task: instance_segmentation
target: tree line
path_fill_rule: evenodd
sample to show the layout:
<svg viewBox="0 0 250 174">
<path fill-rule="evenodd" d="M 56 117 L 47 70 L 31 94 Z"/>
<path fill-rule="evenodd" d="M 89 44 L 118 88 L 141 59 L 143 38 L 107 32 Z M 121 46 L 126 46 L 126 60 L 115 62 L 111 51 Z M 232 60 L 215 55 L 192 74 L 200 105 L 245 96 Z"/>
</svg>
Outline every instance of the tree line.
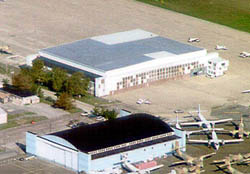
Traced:
<svg viewBox="0 0 250 174">
<path fill-rule="evenodd" d="M 30 69 L 29 67 L 23 68 L 17 73 L 12 76 L 12 86 L 17 90 L 31 92 L 38 95 L 39 97 L 43 97 L 43 92 L 42 94 L 41 87 L 43 86 L 55 92 L 59 95 L 58 99 L 55 104 L 56 107 L 59 107 L 67 110 L 73 108 L 72 102 L 70 102 L 72 97 L 83 97 L 87 95 L 89 84 L 89 78 L 85 77 L 83 73 L 79 72 L 76 72 L 70 75 L 63 69 L 55 67 L 50 71 L 46 69 L 42 60 L 37 60 L 33 62 L 33 65 Z"/>
</svg>

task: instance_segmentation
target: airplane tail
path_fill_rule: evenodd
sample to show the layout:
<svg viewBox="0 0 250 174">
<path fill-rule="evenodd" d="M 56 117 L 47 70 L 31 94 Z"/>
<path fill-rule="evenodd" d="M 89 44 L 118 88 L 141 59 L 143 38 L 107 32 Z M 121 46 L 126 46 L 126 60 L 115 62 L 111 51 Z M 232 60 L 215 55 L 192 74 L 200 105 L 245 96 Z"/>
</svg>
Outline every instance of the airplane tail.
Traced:
<svg viewBox="0 0 250 174">
<path fill-rule="evenodd" d="M 178 114 L 176 117 L 176 127 L 177 129 L 181 129 L 181 127 L 179 123 Z"/>
</svg>

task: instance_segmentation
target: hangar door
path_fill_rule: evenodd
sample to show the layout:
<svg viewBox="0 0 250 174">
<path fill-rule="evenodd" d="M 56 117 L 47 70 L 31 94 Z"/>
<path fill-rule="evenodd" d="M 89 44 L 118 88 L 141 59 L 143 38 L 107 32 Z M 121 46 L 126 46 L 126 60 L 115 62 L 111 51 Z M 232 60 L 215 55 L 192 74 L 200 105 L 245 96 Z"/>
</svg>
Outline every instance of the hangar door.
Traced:
<svg viewBox="0 0 250 174">
<path fill-rule="evenodd" d="M 63 146 L 56 144 L 53 143 L 41 138 L 38 138 L 37 141 L 37 156 L 62 165 L 68 168 L 73 169 L 77 171 L 78 170 L 77 159 L 77 151 L 73 150 Z"/>
</svg>

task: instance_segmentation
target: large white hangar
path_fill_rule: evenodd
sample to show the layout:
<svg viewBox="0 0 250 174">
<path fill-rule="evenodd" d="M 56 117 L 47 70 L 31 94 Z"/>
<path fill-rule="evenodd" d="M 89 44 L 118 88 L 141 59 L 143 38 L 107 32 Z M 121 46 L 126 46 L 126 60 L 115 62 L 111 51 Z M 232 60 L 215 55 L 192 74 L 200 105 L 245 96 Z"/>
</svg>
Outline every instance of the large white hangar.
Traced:
<svg viewBox="0 0 250 174">
<path fill-rule="evenodd" d="M 182 77 L 193 73 L 194 74 L 201 71 L 205 71 L 209 59 L 217 58 L 219 54 L 208 54 L 205 49 L 182 43 L 166 38 L 157 35 L 140 29 L 136 29 L 134 30 L 128 31 L 89 38 L 53 47 L 40 50 L 38 57 L 43 60 L 44 60 L 47 66 L 58 66 L 73 71 L 81 71 L 83 72 L 92 79 L 93 89 L 96 96 L 103 96 L 113 94 L 119 91 L 139 86 L 147 85 L 155 81 L 160 80 Z"/>
<path fill-rule="evenodd" d="M 176 142 L 180 145 L 181 149 L 185 151 L 186 144 L 185 131 L 173 129 L 166 123 L 158 118 L 147 114 L 134 114 L 132 115 L 126 116 L 110 121 L 101 122 L 89 125 L 85 125 L 80 127 L 63 131 L 41 136 L 35 134 L 30 132 L 26 132 L 26 152 L 46 160 L 60 164 L 75 171 L 89 173 L 93 171 L 103 170 L 108 168 L 121 167 L 122 156 L 126 155 L 126 158 L 132 163 L 139 162 L 161 157 L 172 154 L 175 148 Z"/>
</svg>

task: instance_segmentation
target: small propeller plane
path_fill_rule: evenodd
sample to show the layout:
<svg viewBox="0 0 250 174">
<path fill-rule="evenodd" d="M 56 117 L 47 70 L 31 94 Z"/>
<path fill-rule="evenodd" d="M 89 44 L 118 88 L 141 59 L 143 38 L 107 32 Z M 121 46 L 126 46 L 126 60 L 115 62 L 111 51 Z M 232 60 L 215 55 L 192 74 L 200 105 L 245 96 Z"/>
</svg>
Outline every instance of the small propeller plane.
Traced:
<svg viewBox="0 0 250 174">
<path fill-rule="evenodd" d="M 203 161 L 205 159 L 211 157 L 211 156 L 217 154 L 214 152 L 209 154 L 203 155 L 199 157 L 193 157 L 187 154 L 181 152 L 180 147 L 179 149 L 179 145 L 180 144 L 176 143 L 175 148 L 176 154 L 174 155 L 181 159 L 184 161 L 180 161 L 172 163 L 171 166 L 182 164 L 186 164 L 191 166 L 198 165 L 201 167 L 203 167 L 204 166 Z"/>
<path fill-rule="evenodd" d="M 250 163 L 250 153 L 244 154 L 243 155 L 239 153 L 240 154 L 229 154 L 229 156 L 227 158 L 229 158 L 229 160 L 231 164 L 243 164 Z M 214 160 L 213 163 L 216 164 L 222 163 L 226 163 L 226 159 L 227 160 L 225 157 L 225 159 L 219 160 Z M 226 164 L 224 165 L 220 165 L 221 167 L 226 166 Z"/>
<path fill-rule="evenodd" d="M 225 159 L 225 165 L 223 165 L 217 166 L 222 169 L 222 168 L 226 166 L 227 170 L 228 168 L 229 173 L 234 174 L 245 174 L 237 170 L 231 166 L 232 162 L 231 164 L 230 159 L 231 158 L 227 157 Z"/>
<path fill-rule="evenodd" d="M 244 138 L 244 135 L 248 138 L 250 134 L 250 131 L 246 131 L 244 130 L 244 126 L 243 117 L 241 116 L 240 124 L 235 126 L 239 129 L 235 130 L 229 132 L 234 136 L 232 137 L 236 137 L 237 136 L 239 138 Z"/>
<path fill-rule="evenodd" d="M 240 53 L 240 57 L 245 58 L 250 57 L 250 53 L 246 52 L 245 53 L 244 51 Z"/>
<path fill-rule="evenodd" d="M 0 46 L 0 53 L 8 54 L 12 54 L 12 51 L 10 50 L 10 46 L 6 45 L 8 46 Z"/>
<path fill-rule="evenodd" d="M 226 46 L 220 45 L 216 45 L 215 49 L 218 50 L 227 50 Z"/>
<path fill-rule="evenodd" d="M 190 38 L 189 37 L 188 42 L 200 42 L 200 39 L 198 38 Z"/>
<path fill-rule="evenodd" d="M 212 132 L 212 139 L 206 140 L 192 140 L 194 139 L 190 140 L 191 139 L 187 140 L 191 143 L 197 143 L 208 144 L 209 146 L 211 145 L 217 150 L 219 150 L 220 144 L 224 145 L 225 144 L 232 143 L 236 143 L 244 141 L 243 139 L 232 139 L 230 140 L 218 139 L 217 135 L 214 129 Z"/>
<path fill-rule="evenodd" d="M 169 174 L 199 174 L 205 172 L 205 170 L 201 170 L 200 167 L 201 166 L 196 165 L 198 166 L 196 166 L 189 168 L 184 167 L 180 168 L 176 168 L 172 170 L 171 171 Z"/>
</svg>

